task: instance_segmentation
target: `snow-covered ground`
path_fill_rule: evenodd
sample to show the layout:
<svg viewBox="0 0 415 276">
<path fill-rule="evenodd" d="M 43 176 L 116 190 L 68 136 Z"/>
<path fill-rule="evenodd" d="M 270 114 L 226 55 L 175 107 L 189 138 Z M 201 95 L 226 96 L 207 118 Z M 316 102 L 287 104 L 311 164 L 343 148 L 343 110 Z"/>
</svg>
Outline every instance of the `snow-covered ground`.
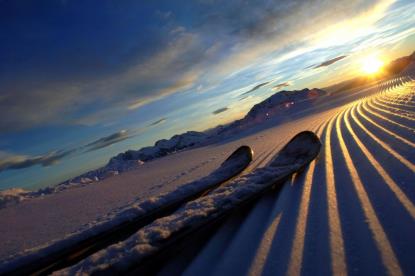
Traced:
<svg viewBox="0 0 415 276">
<path fill-rule="evenodd" d="M 323 114 L 328 116 L 322 126 L 318 128 L 318 123 L 312 126 L 319 134 L 324 146 L 321 156 L 305 173 L 286 185 L 281 192 L 266 195 L 246 214 L 233 216 L 226 221 L 197 252 L 196 257 L 194 250 L 187 249 L 164 266 L 159 275 L 277 275 L 326 275 L 334 273 L 340 275 L 413 275 L 415 271 L 414 255 L 415 245 L 415 165 L 415 81 L 401 83 L 399 78 L 379 86 L 381 92 L 372 96 L 364 94 L 362 98 Z"/>
<path fill-rule="evenodd" d="M 266 274 L 303 273 L 326 274 L 330 272 L 357 274 L 415 274 L 415 264 L 412 257 L 415 249 L 415 208 L 414 169 L 415 153 L 415 82 L 412 75 L 389 80 L 379 85 L 328 95 L 298 110 L 294 105 L 287 106 L 287 120 L 280 116 L 271 117 L 261 125 L 247 130 L 218 143 L 174 154 L 143 164 L 140 168 L 81 187 L 23 201 L 19 204 L 0 209 L 0 235 L 3 241 L 0 250 L 0 258 L 4 259 L 8 256 L 62 238 L 70 233 L 86 227 L 140 198 L 144 198 L 173 190 L 184 183 L 205 176 L 221 163 L 238 146 L 248 144 L 254 149 L 255 157 L 247 173 L 268 163 L 274 155 L 292 136 L 303 130 L 313 130 L 319 134 L 323 143 L 323 151 L 317 162 L 313 162 L 306 172 L 284 187 L 280 194 L 268 194 L 256 204 L 245 218 L 229 218 L 190 262 L 179 257 L 172 260 L 161 273 L 184 272 L 189 275 L 202 274 Z"/>
<path fill-rule="evenodd" d="M 145 162 L 160 158 L 172 153 L 200 145 L 211 138 L 207 133 L 193 131 L 189 131 L 182 134 L 175 135 L 169 139 L 163 139 L 158 141 L 152 146 L 142 148 L 138 150 L 129 150 L 116 156 L 112 157 L 106 165 L 100 168 L 93 170 L 87 172 L 56 185 L 46 187 L 33 191 L 16 188 L 0 191 L 0 209 L 18 203 L 24 200 L 40 197 L 50 194 L 58 193 L 68 189 L 77 188 L 115 176 L 125 172 L 139 168 Z"/>
</svg>

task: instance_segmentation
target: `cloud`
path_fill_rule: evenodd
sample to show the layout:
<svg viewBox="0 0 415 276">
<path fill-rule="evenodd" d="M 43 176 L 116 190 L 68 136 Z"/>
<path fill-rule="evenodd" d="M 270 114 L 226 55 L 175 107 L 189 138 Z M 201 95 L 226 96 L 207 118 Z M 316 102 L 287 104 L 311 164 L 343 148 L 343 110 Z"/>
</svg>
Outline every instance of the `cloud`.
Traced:
<svg viewBox="0 0 415 276">
<path fill-rule="evenodd" d="M 196 35 L 181 32 L 169 37 L 170 41 L 162 46 L 154 46 L 159 50 L 148 56 L 140 56 L 135 58 L 135 63 L 129 62 L 125 64 L 125 68 L 97 76 L 83 76 L 71 75 L 58 77 L 43 71 L 38 77 L 36 70 L 29 75 L 20 75 L 7 78 L 6 74 L 0 77 L 0 89 L 2 93 L 0 100 L 0 132 L 7 132 L 17 131 L 38 126 L 60 124 L 81 124 L 92 125 L 115 120 L 130 111 L 167 96 L 190 88 L 201 74 L 199 61 L 205 57 L 204 48 L 200 45 Z"/>
<path fill-rule="evenodd" d="M 315 69 L 318 68 L 325 67 L 330 65 L 336 62 L 345 58 L 347 56 L 343 55 L 341 56 L 339 56 L 329 60 L 325 61 L 318 65 L 314 67 Z"/>
<path fill-rule="evenodd" d="M 0 151 L 0 171 L 11 170 L 23 169 L 38 165 L 45 167 L 51 166 L 56 164 L 64 158 L 78 153 L 95 151 L 112 145 L 130 138 L 134 137 L 138 131 L 124 130 L 120 131 L 112 134 L 101 138 L 94 141 L 88 144 L 67 150 L 58 150 L 52 151 L 43 155 L 34 156 L 20 155 L 10 153 L 2 151 Z"/>
<path fill-rule="evenodd" d="M 139 108 L 144 105 L 162 98 L 166 96 L 191 87 L 199 76 L 199 72 L 196 70 L 191 70 L 181 76 L 172 83 L 165 87 L 160 89 L 157 89 L 148 94 L 142 93 L 139 99 L 128 105 L 127 109 L 132 110 Z M 156 82 L 157 80 L 153 80 Z"/>
<path fill-rule="evenodd" d="M 216 115 L 224 112 L 228 110 L 230 108 L 226 107 L 222 107 L 224 108 L 220 108 L 212 112 L 212 114 Z"/>
<path fill-rule="evenodd" d="M 94 12 L 74 7 L 71 14 L 67 9 L 46 9 L 45 16 L 41 17 L 31 5 L 23 16 L 12 19 L 5 17 L 1 19 L 5 26 L 7 42 L 0 45 L 0 111 L 0 132 L 11 132 L 39 126 L 58 124 L 98 124 L 117 120 L 129 112 L 173 94 L 189 90 L 199 86 L 207 87 L 222 83 L 224 78 L 233 78 L 245 70 L 259 66 L 273 54 L 286 51 L 288 46 L 308 45 L 310 39 L 319 40 L 326 27 L 339 22 L 348 22 L 354 18 L 370 18 L 363 23 L 370 24 L 379 19 L 392 2 L 387 0 L 326 1 L 322 0 L 306 1 L 245 1 L 241 0 L 225 1 L 218 10 L 218 1 L 189 1 L 181 5 L 177 5 L 168 10 L 154 10 L 154 6 L 140 3 L 120 4 L 117 8 L 104 5 L 95 8 Z M 74 17 L 84 23 L 81 31 L 69 23 Z M 48 12 L 57 19 L 56 24 L 47 24 Z M 194 10 L 191 24 L 183 10 Z M 14 10 L 5 4 L 0 8 L 12 15 Z M 25 32 L 20 31 L 22 25 L 28 26 Z M 142 12 L 149 14 L 145 21 Z M 111 33 L 112 39 L 108 40 L 108 33 Z"/>
<path fill-rule="evenodd" d="M 286 87 L 291 85 L 290 82 L 283 82 L 285 83 L 280 83 L 276 85 L 273 86 L 272 89 L 274 91 L 280 90 L 281 88 Z"/>
<path fill-rule="evenodd" d="M 28 168 L 33 166 L 40 165 L 46 167 L 53 165 L 59 162 L 63 158 L 67 156 L 73 154 L 74 150 L 63 150 L 59 151 L 53 151 L 48 153 L 44 155 L 29 157 L 31 156 L 20 155 L 16 155 L 4 152 L 0 152 L 0 171 L 22 169 Z"/>
<path fill-rule="evenodd" d="M 164 118 L 162 118 L 148 125 L 150 127 L 158 125 L 163 123 L 168 119 Z"/>
<path fill-rule="evenodd" d="M 261 83 L 255 86 L 251 89 L 246 92 L 245 92 L 242 94 L 240 95 L 244 95 L 254 92 L 256 90 L 257 90 L 262 87 L 268 84 L 269 82 L 270 81 L 262 83 Z"/>
<path fill-rule="evenodd" d="M 251 67 L 253 63 L 257 64 L 265 61 L 270 53 L 285 49 L 291 45 L 306 45 L 314 38 L 317 45 L 328 26 L 342 22 L 346 25 L 351 25 L 350 21 L 356 18 L 372 18 L 365 21 L 365 25 L 375 23 L 385 11 L 385 7 L 390 6 L 394 1 L 387 0 L 333 1 L 329 2 L 317 0 L 311 3 L 307 1 L 279 1 L 277 5 L 272 1 L 260 4 L 245 5 L 240 2 L 240 6 L 232 12 L 222 6 L 223 26 L 230 20 L 229 27 L 224 27 L 222 31 L 218 25 L 215 30 L 219 32 L 228 32 L 233 35 L 238 35 L 238 43 L 229 47 L 231 52 L 222 61 L 217 63 L 214 71 L 219 75 L 226 75 L 236 71 L 240 71 Z M 220 16 L 216 17 L 212 24 L 221 24 Z M 228 15 L 232 19 L 226 19 Z M 359 26 L 354 26 L 356 30 Z"/>
<path fill-rule="evenodd" d="M 101 138 L 90 143 L 83 147 L 86 148 L 88 152 L 104 148 L 133 137 L 133 136 L 129 131 L 125 130 L 120 131 L 112 134 Z"/>
</svg>

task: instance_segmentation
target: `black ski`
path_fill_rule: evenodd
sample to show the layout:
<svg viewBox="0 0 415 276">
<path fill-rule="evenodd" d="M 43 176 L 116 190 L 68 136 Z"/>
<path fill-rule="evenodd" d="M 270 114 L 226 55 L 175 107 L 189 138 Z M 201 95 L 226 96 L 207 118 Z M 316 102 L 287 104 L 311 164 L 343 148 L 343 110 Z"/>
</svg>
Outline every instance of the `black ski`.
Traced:
<svg viewBox="0 0 415 276">
<path fill-rule="evenodd" d="M 320 139 L 312 132 L 306 131 L 298 134 L 289 141 L 277 155 L 273 161 L 266 167 L 257 169 L 250 173 L 212 191 L 207 195 L 188 203 L 171 215 L 155 221 L 143 228 L 126 240 L 116 246 L 112 246 L 90 257 L 76 265 L 61 272 L 72 274 L 78 273 L 95 274 L 120 274 L 145 275 L 156 266 L 160 266 L 159 257 L 174 252 L 184 243 L 191 240 L 192 235 L 196 234 L 221 219 L 227 216 L 237 209 L 244 206 L 258 198 L 273 187 L 279 187 L 295 173 L 305 168 L 319 153 L 321 146 Z"/>
<path fill-rule="evenodd" d="M 57 270 L 74 264 L 94 253 L 117 242 L 124 240 L 144 226 L 161 217 L 166 216 L 172 213 L 185 203 L 201 196 L 238 175 L 249 165 L 253 157 L 253 152 L 251 148 L 247 146 L 241 146 L 236 150 L 215 170 L 209 175 L 198 180 L 183 185 L 176 190 L 158 197 L 158 202 L 154 203 L 154 199 L 150 202 L 144 201 L 133 207 L 124 209 L 119 217 L 116 221 L 112 220 L 102 223 L 90 229 L 72 235 L 64 239 L 40 249 L 14 258 L 8 262 L 4 263 L 0 266 L 0 274 L 27 275 L 31 274 L 36 275 L 47 274 Z M 137 207 L 145 206 L 145 212 L 137 212 Z"/>
</svg>

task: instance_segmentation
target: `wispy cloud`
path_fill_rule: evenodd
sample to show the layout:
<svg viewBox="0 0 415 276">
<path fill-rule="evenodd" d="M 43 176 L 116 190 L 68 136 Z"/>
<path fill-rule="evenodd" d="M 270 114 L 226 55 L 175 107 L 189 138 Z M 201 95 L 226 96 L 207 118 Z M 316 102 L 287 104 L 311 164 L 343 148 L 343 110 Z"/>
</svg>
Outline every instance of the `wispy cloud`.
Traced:
<svg viewBox="0 0 415 276">
<path fill-rule="evenodd" d="M 284 83 L 280 83 L 278 84 L 273 86 L 272 89 L 273 91 L 277 91 L 283 88 L 291 85 L 290 82 L 282 82 Z"/>
<path fill-rule="evenodd" d="M 80 154 L 97 150 L 107 147 L 133 137 L 136 135 L 136 131 L 121 130 L 121 131 L 112 134 L 98 139 L 90 143 L 69 149 L 63 150 L 56 150 L 40 155 L 32 156 L 15 154 L 3 151 L 0 151 L 0 172 L 7 170 L 12 170 L 23 169 L 38 165 L 45 167 L 51 166 L 57 164 L 63 159 L 67 157 L 72 156 L 76 154 Z"/>
<path fill-rule="evenodd" d="M 332 64 L 345 58 L 347 56 L 343 55 L 341 56 L 339 56 L 328 60 L 323 62 L 320 64 L 314 67 L 315 69 L 317 68 L 326 67 Z"/>
<path fill-rule="evenodd" d="M 224 112 L 228 110 L 230 108 L 226 107 L 222 107 L 224 108 L 220 108 L 212 112 L 212 114 L 216 115 Z"/>
<path fill-rule="evenodd" d="M 65 157 L 72 154 L 75 150 L 69 150 L 63 151 L 56 151 L 50 152 L 44 155 L 34 156 L 33 157 L 22 155 L 17 155 L 9 153 L 4 152 L 0 152 L 0 171 L 10 170 L 23 169 L 38 165 L 45 167 L 47 167 L 55 164 Z"/>
<path fill-rule="evenodd" d="M 240 95 L 245 95 L 253 92 L 266 85 L 270 82 L 268 81 L 266 82 L 264 82 L 257 85 L 252 88 L 246 92 L 245 92 Z"/>
<path fill-rule="evenodd" d="M 150 127 L 158 125 L 163 123 L 168 119 L 164 118 L 162 118 L 158 120 L 153 122 L 154 123 L 149 124 L 148 126 Z"/>
<path fill-rule="evenodd" d="M 88 144 L 84 147 L 88 150 L 86 151 L 92 151 L 104 148 L 133 137 L 133 136 L 129 131 L 125 130 L 120 131 L 112 134 L 108 136 L 103 137 Z"/>
</svg>

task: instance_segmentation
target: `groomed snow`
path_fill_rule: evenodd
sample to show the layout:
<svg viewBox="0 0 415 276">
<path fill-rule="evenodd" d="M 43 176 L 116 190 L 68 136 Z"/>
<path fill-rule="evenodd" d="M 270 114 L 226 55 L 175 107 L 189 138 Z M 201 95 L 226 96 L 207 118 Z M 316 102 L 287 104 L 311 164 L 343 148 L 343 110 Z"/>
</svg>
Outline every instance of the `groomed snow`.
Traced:
<svg viewBox="0 0 415 276">
<path fill-rule="evenodd" d="M 370 87 L 328 95 L 316 100 L 304 109 L 296 110 L 295 104 L 286 111 L 286 117 L 270 118 L 259 126 L 247 130 L 216 144 L 185 151 L 146 163 L 138 169 L 76 189 L 69 189 L 56 194 L 27 200 L 0 210 L 0 234 L 5 242 L 0 251 L 2 258 L 49 242 L 54 239 L 61 239 L 70 233 L 86 229 L 122 209 L 130 203 L 136 201 L 138 195 L 142 198 L 173 190 L 190 180 L 194 180 L 209 173 L 231 152 L 239 145 L 248 144 L 254 149 L 256 156 L 251 168 L 263 167 L 290 137 L 302 130 L 320 130 L 325 149 L 322 160 L 311 166 L 306 176 L 292 185 L 286 185 L 280 195 L 275 197 L 270 206 L 261 210 L 270 214 L 260 227 L 256 242 L 251 242 L 247 248 L 240 242 L 249 238 L 243 234 L 251 232 L 243 230 L 259 226 L 248 223 L 238 226 L 227 244 L 218 244 L 223 254 L 207 267 L 202 265 L 206 259 L 212 260 L 210 250 L 202 250 L 193 262 L 180 270 L 191 275 L 196 271 L 205 271 L 199 275 L 249 272 L 280 273 L 295 272 L 299 269 L 325 275 L 331 271 L 357 273 L 377 273 L 394 272 L 411 275 L 415 270 L 410 257 L 415 248 L 413 236 L 414 225 L 413 204 L 415 196 L 410 185 L 413 180 L 414 146 L 414 76 L 410 75 L 393 79 Z M 235 265 L 235 251 L 245 260 L 244 265 Z M 327 135 L 331 138 L 332 152 L 327 154 L 329 149 Z"/>
</svg>

